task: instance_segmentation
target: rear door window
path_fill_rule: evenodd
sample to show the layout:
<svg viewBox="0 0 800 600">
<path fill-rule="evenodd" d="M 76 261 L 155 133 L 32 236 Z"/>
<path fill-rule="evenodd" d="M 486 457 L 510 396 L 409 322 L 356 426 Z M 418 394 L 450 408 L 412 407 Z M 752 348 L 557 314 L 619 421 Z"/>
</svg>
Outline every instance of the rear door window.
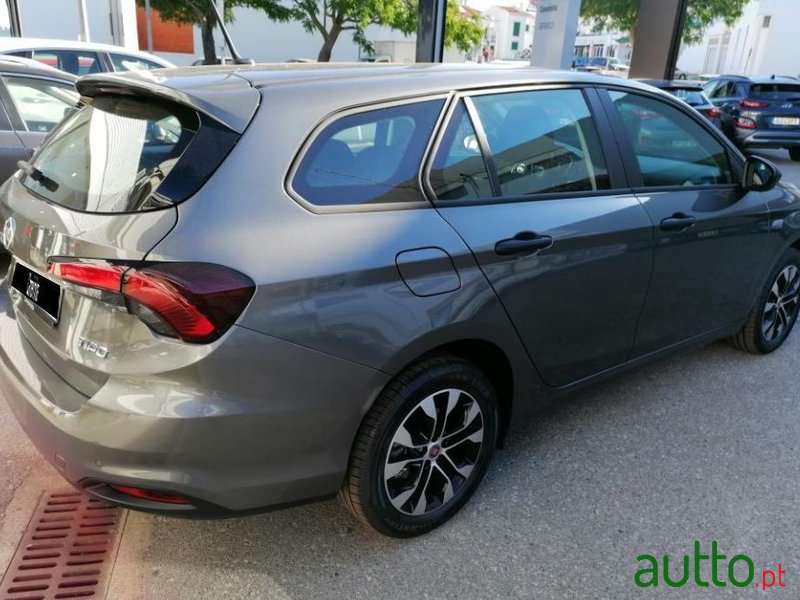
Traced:
<svg viewBox="0 0 800 600">
<path fill-rule="evenodd" d="M 429 180 L 437 200 L 464 200 L 486 198 L 493 196 L 489 175 L 473 124 L 466 111 L 463 101 L 460 101 L 452 115 L 432 164 Z"/>
<path fill-rule="evenodd" d="M 383 108 L 345 116 L 328 125 L 311 144 L 298 166 L 291 187 L 306 201 L 319 206 L 401 203 L 425 201 L 418 183 L 421 160 L 445 100 L 432 100 Z"/>
<path fill-rule="evenodd" d="M 591 192 L 610 188 L 610 180 L 596 130 L 581 89 L 518 92 L 475 96 L 473 101 L 487 138 L 490 153 L 497 171 L 502 196 L 514 196 L 566 192 Z"/>
</svg>

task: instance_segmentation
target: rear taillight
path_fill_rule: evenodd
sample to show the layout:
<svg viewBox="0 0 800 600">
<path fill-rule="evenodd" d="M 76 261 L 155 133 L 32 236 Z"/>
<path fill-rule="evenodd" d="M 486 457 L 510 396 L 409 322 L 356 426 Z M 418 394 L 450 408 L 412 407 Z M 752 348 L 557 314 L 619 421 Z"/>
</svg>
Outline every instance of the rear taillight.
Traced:
<svg viewBox="0 0 800 600">
<path fill-rule="evenodd" d="M 219 265 L 204 263 L 138 263 L 133 265 L 98 261 L 52 258 L 48 264 L 48 273 L 77 286 L 113 292 L 122 296 L 129 311 L 159 334 L 178 338 L 189 343 L 206 343 L 217 339 L 229 329 L 241 314 L 254 293 L 255 285 L 248 277 L 236 271 Z"/>
<path fill-rule="evenodd" d="M 715 107 L 706 110 L 706 115 L 710 118 L 716 118 L 720 117 L 720 113 L 721 114 L 719 109 Z"/>
<path fill-rule="evenodd" d="M 748 108 L 765 108 L 769 106 L 768 102 L 755 100 L 740 100 L 739 103 L 741 107 Z"/>
<path fill-rule="evenodd" d="M 738 117 L 735 121 L 736 126 L 741 128 L 748 129 L 756 129 L 756 124 L 754 120 L 747 118 L 742 117 Z"/>
<path fill-rule="evenodd" d="M 122 276 L 127 267 L 112 264 L 105 262 L 95 262 L 91 261 L 81 262 L 67 262 L 49 261 L 48 266 L 48 272 L 56 277 L 85 287 L 119 293 L 122 285 Z"/>
</svg>

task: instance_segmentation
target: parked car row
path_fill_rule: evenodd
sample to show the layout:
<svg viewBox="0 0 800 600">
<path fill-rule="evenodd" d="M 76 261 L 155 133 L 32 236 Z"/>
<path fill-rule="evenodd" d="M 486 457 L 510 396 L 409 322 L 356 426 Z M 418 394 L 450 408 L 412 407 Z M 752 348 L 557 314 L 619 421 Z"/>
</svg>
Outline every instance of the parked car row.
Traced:
<svg viewBox="0 0 800 600">
<path fill-rule="evenodd" d="M 745 150 L 764 148 L 788 149 L 791 160 L 800 161 L 800 80 L 794 77 L 773 76 L 768 78 L 750 78 L 738 76 L 723 76 L 708 81 L 703 89 L 720 113 L 722 130 L 736 145 Z"/>
<path fill-rule="evenodd" d="M 467 502 L 483 478 L 513 416 L 563 393 L 684 348 L 726 338 L 744 351 L 766 355 L 782 345 L 797 321 L 800 287 L 800 196 L 767 160 L 744 156 L 710 122 L 680 99 L 642 83 L 588 74 L 497 67 L 280 65 L 167 70 L 156 80 L 141 73 L 84 76 L 76 84 L 87 105 L 60 122 L 25 168 L 0 187 L 0 220 L 12 267 L 0 286 L 0 386 L 27 434 L 66 479 L 90 495 L 131 508 L 190 516 L 230 514 L 338 495 L 352 514 L 385 534 L 406 538 L 443 524 Z"/>
<path fill-rule="evenodd" d="M 151 54 L 127 49 L 112 45 L 64 40 L 9 37 L 11 38 L 0 38 L 0 54 L 4 54 L 33 59 L 76 76 L 105 72 L 122 72 L 174 67 L 173 63 Z"/>
</svg>

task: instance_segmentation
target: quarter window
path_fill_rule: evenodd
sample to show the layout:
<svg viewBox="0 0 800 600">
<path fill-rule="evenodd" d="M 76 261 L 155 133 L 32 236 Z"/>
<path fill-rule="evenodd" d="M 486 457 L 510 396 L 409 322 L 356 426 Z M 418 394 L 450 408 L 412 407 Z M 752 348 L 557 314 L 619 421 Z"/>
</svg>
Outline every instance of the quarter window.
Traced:
<svg viewBox="0 0 800 600">
<path fill-rule="evenodd" d="M 622 120 L 624 132 L 633 147 L 645 185 L 649 187 L 676 186 L 702 186 L 728 184 L 734 183 L 728 155 L 723 145 L 687 114 L 664 102 L 636 94 L 613 91 L 610 94 Z"/>
<path fill-rule="evenodd" d="M 301 162 L 292 183 L 294 190 L 310 203 L 320 206 L 374 204 L 424 201 L 418 182 L 420 163 L 444 101 L 436 100 L 383 108 L 342 117 L 324 129 L 311 145 Z"/>
<path fill-rule="evenodd" d="M 473 101 L 487 136 L 488 144 L 497 172 L 503 197 L 562 192 L 590 192 L 610 188 L 610 181 L 590 112 L 581 91 L 573 89 L 521 92 L 476 96 Z"/>
</svg>

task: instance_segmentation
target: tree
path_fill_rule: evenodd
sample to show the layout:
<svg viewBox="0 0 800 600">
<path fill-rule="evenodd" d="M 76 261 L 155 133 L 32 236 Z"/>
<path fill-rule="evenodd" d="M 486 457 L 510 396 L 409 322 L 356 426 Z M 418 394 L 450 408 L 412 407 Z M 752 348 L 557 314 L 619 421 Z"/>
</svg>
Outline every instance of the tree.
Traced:
<svg viewBox="0 0 800 600">
<path fill-rule="evenodd" d="M 265 0 L 242 0 L 242 4 L 265 10 L 270 18 L 283 20 L 288 12 L 289 19 L 299 21 L 307 31 L 319 33 L 323 40 L 317 60 L 324 63 L 330 60 L 333 48 L 342 33 L 351 31 L 353 41 L 366 52 L 372 52 L 373 46 L 364 33 L 369 25 L 384 25 L 408 34 L 416 31 L 418 14 L 416 0 L 283 0 L 281 7 L 285 9 L 286 13 L 265 7 Z M 485 34 L 478 14 L 469 16 L 462 14 L 456 0 L 448 0 L 446 17 L 445 44 L 449 47 L 454 46 L 465 52 L 471 50 L 479 44 Z"/>
<path fill-rule="evenodd" d="M 205 64 L 216 64 L 218 60 L 213 33 L 218 23 L 216 15 L 211 5 L 213 0 L 150 0 L 151 7 L 159 12 L 162 19 L 176 22 L 199 25 L 201 31 L 204 59 Z M 285 19 L 289 17 L 288 11 L 279 6 L 276 0 L 257 0 L 258 7 L 267 12 L 272 18 Z M 242 0 L 226 0 L 224 19 L 226 23 L 233 20 L 233 8 L 238 5 L 249 5 L 253 3 Z M 144 0 L 136 0 L 140 6 L 144 6 Z"/>
<path fill-rule="evenodd" d="M 683 35 L 683 41 L 690 44 L 701 41 L 705 31 L 714 20 L 722 18 L 726 24 L 731 25 L 740 17 L 749 0 L 689 0 Z M 605 29 L 617 30 L 629 32 L 632 44 L 634 40 L 634 32 L 638 17 L 640 0 L 582 0 L 581 11 L 581 17 L 593 19 L 598 30 Z"/>
</svg>

